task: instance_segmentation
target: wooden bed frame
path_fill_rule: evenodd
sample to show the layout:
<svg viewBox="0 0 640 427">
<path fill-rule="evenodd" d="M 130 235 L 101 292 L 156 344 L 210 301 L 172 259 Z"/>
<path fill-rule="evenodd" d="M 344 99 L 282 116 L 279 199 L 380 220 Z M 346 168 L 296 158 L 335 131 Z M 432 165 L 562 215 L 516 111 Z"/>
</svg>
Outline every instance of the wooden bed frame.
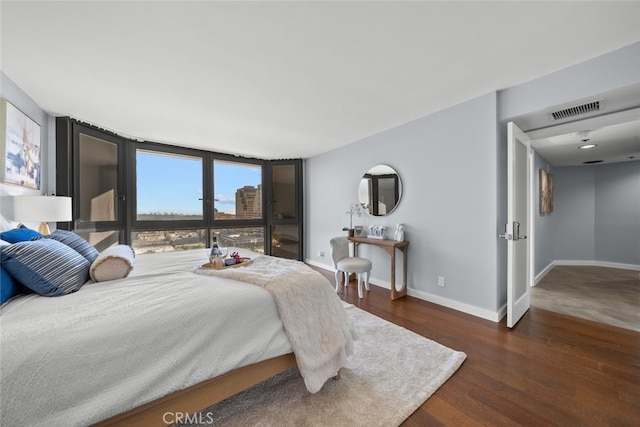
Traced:
<svg viewBox="0 0 640 427">
<path fill-rule="evenodd" d="M 276 375 L 296 366 L 296 360 L 293 352 L 237 369 L 216 377 L 194 385 L 186 389 L 177 391 L 139 407 L 96 424 L 96 426 L 110 426 L 121 425 L 145 427 L 159 425 L 165 425 L 180 421 L 176 418 L 176 414 L 182 416 L 203 410 L 210 406 Z M 166 418 L 167 413 L 172 415 Z"/>
</svg>

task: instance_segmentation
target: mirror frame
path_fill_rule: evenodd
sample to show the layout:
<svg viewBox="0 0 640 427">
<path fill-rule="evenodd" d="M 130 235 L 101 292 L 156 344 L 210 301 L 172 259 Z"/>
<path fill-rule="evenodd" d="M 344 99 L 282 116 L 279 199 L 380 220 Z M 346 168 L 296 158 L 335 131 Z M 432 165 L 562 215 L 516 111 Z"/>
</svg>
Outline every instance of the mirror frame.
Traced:
<svg viewBox="0 0 640 427">
<path fill-rule="evenodd" d="M 394 211 L 400 202 L 402 195 L 402 183 L 399 175 L 393 167 L 385 164 L 379 164 L 369 169 L 362 177 L 358 189 L 358 199 L 364 211 L 373 216 L 383 216 L 388 215 Z M 383 195 L 380 188 L 381 181 L 386 179 L 393 179 L 393 193 L 394 205 L 384 213 L 379 213 L 379 204 Z M 364 184 L 367 189 L 365 197 L 362 190 Z M 375 171 L 383 169 L 381 174 Z"/>
</svg>

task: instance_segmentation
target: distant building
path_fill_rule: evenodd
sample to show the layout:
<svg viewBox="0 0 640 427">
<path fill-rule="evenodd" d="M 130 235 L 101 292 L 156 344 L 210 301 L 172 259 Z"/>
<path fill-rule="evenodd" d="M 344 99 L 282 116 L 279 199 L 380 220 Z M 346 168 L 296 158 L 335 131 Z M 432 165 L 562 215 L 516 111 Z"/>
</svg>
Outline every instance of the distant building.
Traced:
<svg viewBox="0 0 640 427">
<path fill-rule="evenodd" d="M 231 213 L 228 213 L 220 211 L 216 208 L 214 208 L 214 218 L 218 220 L 223 219 L 235 219 L 236 217 L 236 215 Z"/>
<path fill-rule="evenodd" d="M 258 218 L 262 217 L 262 195 L 261 184 L 257 187 L 249 186 L 244 186 L 236 191 L 236 218 L 239 219 Z"/>
</svg>

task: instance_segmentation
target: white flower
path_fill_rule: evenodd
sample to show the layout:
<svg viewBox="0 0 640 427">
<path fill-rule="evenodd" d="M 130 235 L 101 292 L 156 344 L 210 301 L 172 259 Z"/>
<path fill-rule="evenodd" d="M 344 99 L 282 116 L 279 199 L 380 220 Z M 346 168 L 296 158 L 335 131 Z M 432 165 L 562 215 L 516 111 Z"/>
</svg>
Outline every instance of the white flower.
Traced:
<svg viewBox="0 0 640 427">
<path fill-rule="evenodd" d="M 353 224 L 352 220 L 354 214 L 355 215 L 359 217 L 362 215 L 362 211 L 361 206 L 359 203 L 351 203 L 349 209 L 346 213 L 350 216 L 350 224 L 349 229 L 353 229 Z"/>
</svg>

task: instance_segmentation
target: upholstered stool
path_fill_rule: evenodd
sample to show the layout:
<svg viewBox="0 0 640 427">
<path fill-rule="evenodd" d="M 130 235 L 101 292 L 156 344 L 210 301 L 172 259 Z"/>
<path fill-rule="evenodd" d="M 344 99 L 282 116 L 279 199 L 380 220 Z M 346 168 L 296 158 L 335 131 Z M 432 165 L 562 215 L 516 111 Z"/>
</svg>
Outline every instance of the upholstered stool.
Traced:
<svg viewBox="0 0 640 427">
<path fill-rule="evenodd" d="M 369 284 L 370 272 L 372 268 L 371 262 L 367 259 L 359 257 L 350 257 L 347 237 L 341 236 L 330 239 L 331 250 L 331 254 L 335 269 L 336 287 L 336 292 L 338 291 L 340 282 L 340 276 L 344 274 L 344 286 L 346 287 L 349 281 L 349 275 L 353 273 L 357 274 L 358 282 L 358 292 L 359 298 L 363 297 L 362 285 L 363 281 L 367 292 L 369 289 Z"/>
</svg>

